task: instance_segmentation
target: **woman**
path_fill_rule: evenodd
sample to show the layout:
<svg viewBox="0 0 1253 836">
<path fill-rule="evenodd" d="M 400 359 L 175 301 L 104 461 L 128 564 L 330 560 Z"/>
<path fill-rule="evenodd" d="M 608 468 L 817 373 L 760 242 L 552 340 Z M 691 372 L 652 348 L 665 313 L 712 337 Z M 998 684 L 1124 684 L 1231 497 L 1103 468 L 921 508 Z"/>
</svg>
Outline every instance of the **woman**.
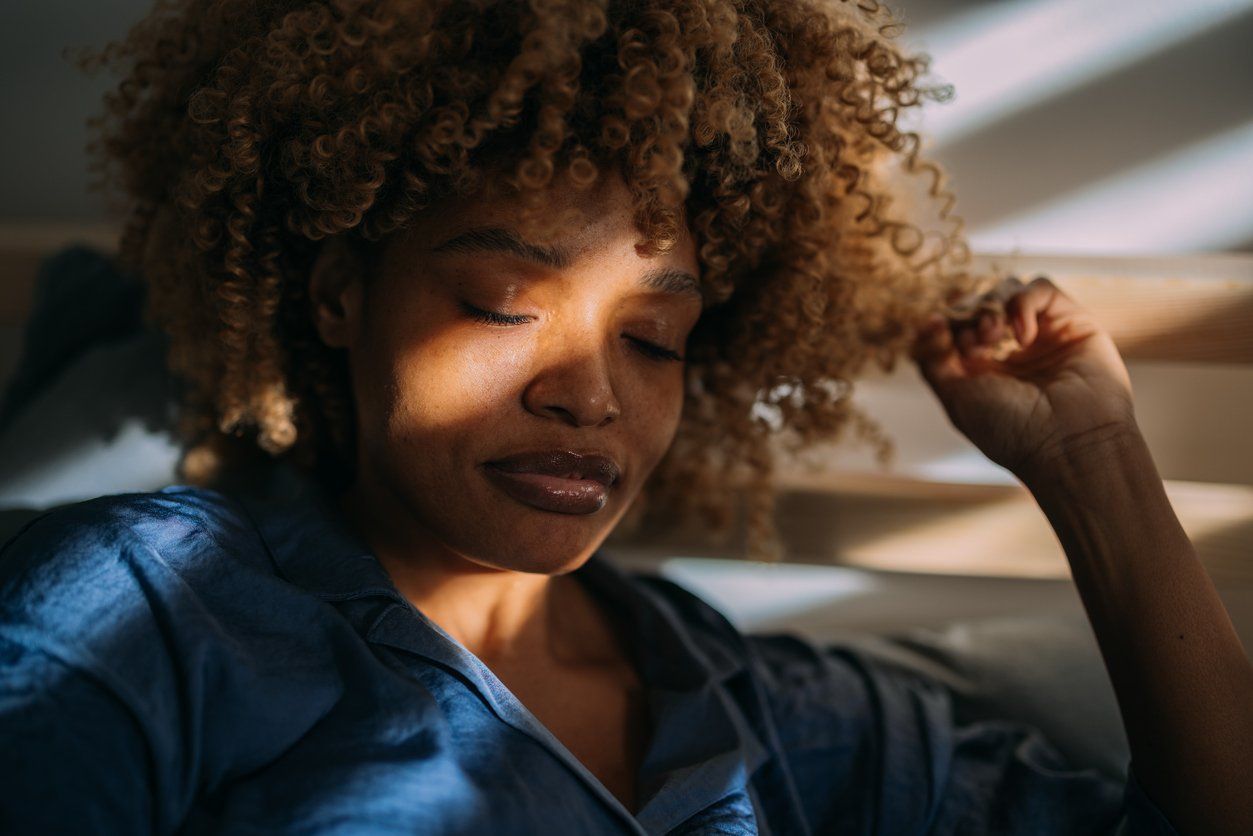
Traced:
<svg viewBox="0 0 1253 836">
<path fill-rule="evenodd" d="M 184 381 L 182 486 L 80 502 L 40 516 L 6 544 L 0 566 L 4 823 L 16 831 L 844 833 L 1248 832 L 1253 811 L 1240 787 L 1253 751 L 1253 672 L 1225 612 L 1170 507 L 1135 421 L 1128 375 L 1107 333 L 1047 279 L 990 283 L 961 272 L 960 225 L 936 237 L 887 213 L 896 186 L 884 164 L 934 176 L 930 195 L 949 197 L 894 118 L 928 91 L 915 80 L 926 64 L 889 46 L 889 16 L 867 4 L 423 4 L 346 1 L 268 4 L 199 0 L 161 6 L 103 59 L 126 67 L 99 144 L 131 203 L 120 256 L 147 284 L 150 317 L 170 336 L 169 366 Z M 778 557 L 769 513 L 771 448 L 833 439 L 852 419 L 847 384 L 872 357 L 888 368 L 906 348 L 959 430 L 1031 489 L 1064 545 L 1120 700 L 1135 767 L 1125 786 L 1070 767 L 1036 731 L 996 720 L 957 726 L 945 687 L 915 673 L 787 635 L 747 636 L 678 584 L 616 569 L 597 549 L 622 520 L 727 522 L 730 502 L 747 489 L 752 556 Z M 751 407 L 781 381 L 798 397 L 777 398 L 783 429 L 766 428 Z M 970 293 L 991 312 L 974 319 L 925 317 Z"/>
</svg>

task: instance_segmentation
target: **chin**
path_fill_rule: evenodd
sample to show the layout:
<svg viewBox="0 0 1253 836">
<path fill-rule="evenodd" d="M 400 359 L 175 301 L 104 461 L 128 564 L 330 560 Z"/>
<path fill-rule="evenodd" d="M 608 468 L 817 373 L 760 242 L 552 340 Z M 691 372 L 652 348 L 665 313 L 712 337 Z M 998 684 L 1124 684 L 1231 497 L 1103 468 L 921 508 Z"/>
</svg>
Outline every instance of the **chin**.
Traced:
<svg viewBox="0 0 1253 836">
<path fill-rule="evenodd" d="M 467 529 L 466 548 L 458 551 L 481 565 L 516 571 L 549 574 L 562 574 L 576 570 L 598 549 L 615 526 L 616 517 L 603 516 L 611 510 L 607 506 L 601 513 L 583 516 L 566 516 L 523 509 L 520 514 L 486 514 L 479 518 L 490 521 L 492 531 L 483 525 L 473 525 Z"/>
<path fill-rule="evenodd" d="M 576 570 L 581 567 L 595 550 L 593 546 L 572 554 L 561 550 L 553 550 L 503 555 L 495 554 L 483 557 L 469 556 L 470 560 L 482 566 L 503 570 L 548 575 L 562 575 Z"/>
</svg>

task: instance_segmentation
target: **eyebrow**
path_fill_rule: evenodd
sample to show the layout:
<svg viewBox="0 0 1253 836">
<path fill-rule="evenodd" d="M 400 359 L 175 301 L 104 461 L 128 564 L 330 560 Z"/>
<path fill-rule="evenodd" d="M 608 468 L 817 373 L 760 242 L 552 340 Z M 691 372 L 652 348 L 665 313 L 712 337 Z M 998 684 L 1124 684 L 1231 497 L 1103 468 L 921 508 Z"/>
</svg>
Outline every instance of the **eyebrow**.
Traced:
<svg viewBox="0 0 1253 836">
<path fill-rule="evenodd" d="M 566 269 L 574 263 L 568 248 L 560 246 L 543 246 L 524 241 L 516 231 L 502 226 L 484 226 L 469 229 L 456 235 L 433 248 L 431 253 L 504 253 L 529 262 L 553 269 Z M 675 267 L 656 267 L 645 272 L 640 279 L 641 285 L 650 290 L 673 295 L 693 295 L 703 300 L 699 280 L 689 272 Z"/>
</svg>

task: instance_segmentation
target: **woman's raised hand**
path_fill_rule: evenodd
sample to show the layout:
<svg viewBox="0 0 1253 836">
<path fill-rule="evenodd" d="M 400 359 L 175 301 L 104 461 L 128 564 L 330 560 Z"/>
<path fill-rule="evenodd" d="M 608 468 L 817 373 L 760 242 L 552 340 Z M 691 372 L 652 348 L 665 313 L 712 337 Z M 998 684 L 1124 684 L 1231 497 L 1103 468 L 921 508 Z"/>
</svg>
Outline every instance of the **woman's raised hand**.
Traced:
<svg viewBox="0 0 1253 836">
<path fill-rule="evenodd" d="M 1129 373 L 1112 340 L 1089 313 L 1042 275 L 1025 285 L 1015 277 L 1006 278 L 992 290 L 967 303 L 975 311 L 968 317 L 933 315 L 921 326 L 910 355 L 942 404 L 952 424 L 992 460 L 1025 481 L 1048 472 L 1082 449 L 1137 431 Z M 996 348 L 1011 336 L 1017 344 L 1006 354 Z"/>
</svg>

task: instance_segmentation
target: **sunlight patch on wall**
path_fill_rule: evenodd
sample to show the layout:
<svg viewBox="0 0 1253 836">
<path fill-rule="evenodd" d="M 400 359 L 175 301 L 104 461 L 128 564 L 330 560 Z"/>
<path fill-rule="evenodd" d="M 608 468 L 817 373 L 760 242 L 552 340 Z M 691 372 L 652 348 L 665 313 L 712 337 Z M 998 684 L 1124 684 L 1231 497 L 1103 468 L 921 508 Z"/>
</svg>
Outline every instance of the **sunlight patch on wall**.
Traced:
<svg viewBox="0 0 1253 836">
<path fill-rule="evenodd" d="M 1186 4 L 1138 0 L 1110 0 L 1097 4 L 1084 0 L 1017 0 L 997 3 L 956 17 L 940 26 L 904 35 L 909 45 L 932 55 L 932 72 L 945 83 L 954 84 L 956 95 L 950 103 L 925 109 L 920 128 L 938 145 L 951 143 L 1015 113 L 1127 65 L 1253 9 L 1253 0 L 1194 0 Z"/>
<path fill-rule="evenodd" d="M 1005 252 L 1016 249 L 1059 254 L 1144 255 L 1213 250 L 1236 246 L 1253 237 L 1253 122 L 1194 144 L 1178 152 L 1102 180 L 1085 189 L 989 227 L 971 229 L 971 246 L 982 252 Z"/>
</svg>

